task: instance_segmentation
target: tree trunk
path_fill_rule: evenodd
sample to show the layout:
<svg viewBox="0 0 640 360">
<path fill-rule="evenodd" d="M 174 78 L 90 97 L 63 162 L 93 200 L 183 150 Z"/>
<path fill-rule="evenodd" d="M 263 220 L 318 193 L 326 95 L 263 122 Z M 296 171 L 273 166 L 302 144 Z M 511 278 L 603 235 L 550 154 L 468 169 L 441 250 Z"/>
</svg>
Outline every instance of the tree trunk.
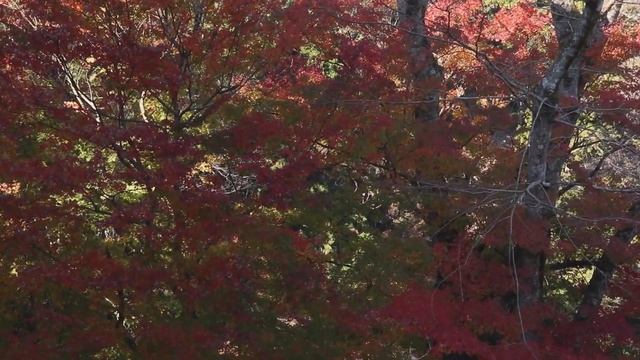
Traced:
<svg viewBox="0 0 640 360">
<path fill-rule="evenodd" d="M 568 143 L 574 132 L 574 126 L 579 116 L 578 107 L 584 83 L 582 79 L 582 70 L 584 62 L 584 51 L 593 42 L 595 31 L 599 18 L 603 0 L 587 0 L 582 15 L 577 12 L 569 0 L 555 0 L 551 6 L 556 34 L 560 48 L 559 54 L 537 87 L 532 97 L 533 123 L 527 151 L 527 183 L 524 200 L 527 217 L 534 226 L 548 225 L 555 214 L 555 207 L 562 169 L 569 155 Z M 543 295 L 543 284 L 544 253 L 529 250 L 525 244 L 516 244 L 514 252 L 520 285 L 518 299 L 521 305 L 525 306 L 541 300 Z"/>
<path fill-rule="evenodd" d="M 408 43 L 409 81 L 409 86 L 418 96 L 417 103 L 414 109 L 414 116 L 416 120 L 428 122 L 438 119 L 440 109 L 439 105 L 440 93 L 439 89 L 443 76 L 442 70 L 433 54 L 426 32 L 424 20 L 428 0 L 397 0 L 399 27 L 406 32 L 406 38 Z"/>
</svg>

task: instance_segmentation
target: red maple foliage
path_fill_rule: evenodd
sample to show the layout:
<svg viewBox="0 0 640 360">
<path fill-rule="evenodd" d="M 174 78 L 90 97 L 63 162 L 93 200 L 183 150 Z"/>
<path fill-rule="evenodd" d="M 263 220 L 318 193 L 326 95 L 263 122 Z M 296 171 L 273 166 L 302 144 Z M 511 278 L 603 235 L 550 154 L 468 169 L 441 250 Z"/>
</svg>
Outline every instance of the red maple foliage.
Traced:
<svg viewBox="0 0 640 360">
<path fill-rule="evenodd" d="M 588 0 L 579 6 L 567 1 L 385 0 L 3 0 L 0 4 L 0 352 L 6 359 L 209 359 L 614 359 L 640 357 L 639 162 L 640 25 L 633 7 L 621 1 Z"/>
</svg>

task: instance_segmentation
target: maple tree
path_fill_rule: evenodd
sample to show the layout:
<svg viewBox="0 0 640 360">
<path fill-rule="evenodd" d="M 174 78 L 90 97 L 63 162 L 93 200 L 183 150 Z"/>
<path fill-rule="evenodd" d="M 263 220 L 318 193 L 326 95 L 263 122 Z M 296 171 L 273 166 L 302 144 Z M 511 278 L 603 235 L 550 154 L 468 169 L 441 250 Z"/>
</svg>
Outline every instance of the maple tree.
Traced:
<svg viewBox="0 0 640 360">
<path fill-rule="evenodd" d="M 85 358 L 108 359 L 242 358 L 291 359 L 521 359 L 637 358 L 640 354 L 639 182 L 640 37 L 637 4 L 620 1 L 418 0 L 5 0 L 0 3 L 0 305 L 0 354 L 11 359 Z"/>
</svg>

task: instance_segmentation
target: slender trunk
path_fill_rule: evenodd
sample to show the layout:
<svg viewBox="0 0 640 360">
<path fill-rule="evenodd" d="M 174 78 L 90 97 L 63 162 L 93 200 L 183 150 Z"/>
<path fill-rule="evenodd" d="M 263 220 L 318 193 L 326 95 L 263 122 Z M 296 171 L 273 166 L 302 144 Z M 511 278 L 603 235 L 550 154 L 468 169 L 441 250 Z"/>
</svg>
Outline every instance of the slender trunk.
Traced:
<svg viewBox="0 0 640 360">
<path fill-rule="evenodd" d="M 418 95 L 417 104 L 414 108 L 414 116 L 416 120 L 428 122 L 438 119 L 440 109 L 439 104 L 440 94 L 439 87 L 443 77 L 442 70 L 433 54 L 427 35 L 424 21 L 428 0 L 397 0 L 399 27 L 405 31 L 408 44 L 408 57 L 410 78 L 409 86 Z"/>
</svg>

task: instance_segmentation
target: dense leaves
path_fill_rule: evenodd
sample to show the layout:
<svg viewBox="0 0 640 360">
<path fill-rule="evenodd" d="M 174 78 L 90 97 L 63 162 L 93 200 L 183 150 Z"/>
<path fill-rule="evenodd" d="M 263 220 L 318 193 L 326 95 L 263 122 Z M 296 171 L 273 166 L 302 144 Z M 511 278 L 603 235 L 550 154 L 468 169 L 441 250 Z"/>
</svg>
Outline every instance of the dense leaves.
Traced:
<svg viewBox="0 0 640 360">
<path fill-rule="evenodd" d="M 521 359 L 637 358 L 640 354 L 639 200 L 639 24 L 633 4 L 565 1 L 377 0 L 154 0 L 6 0 L 0 4 L 0 354 L 10 359 L 189 359 L 193 358 L 288 359 Z"/>
</svg>

